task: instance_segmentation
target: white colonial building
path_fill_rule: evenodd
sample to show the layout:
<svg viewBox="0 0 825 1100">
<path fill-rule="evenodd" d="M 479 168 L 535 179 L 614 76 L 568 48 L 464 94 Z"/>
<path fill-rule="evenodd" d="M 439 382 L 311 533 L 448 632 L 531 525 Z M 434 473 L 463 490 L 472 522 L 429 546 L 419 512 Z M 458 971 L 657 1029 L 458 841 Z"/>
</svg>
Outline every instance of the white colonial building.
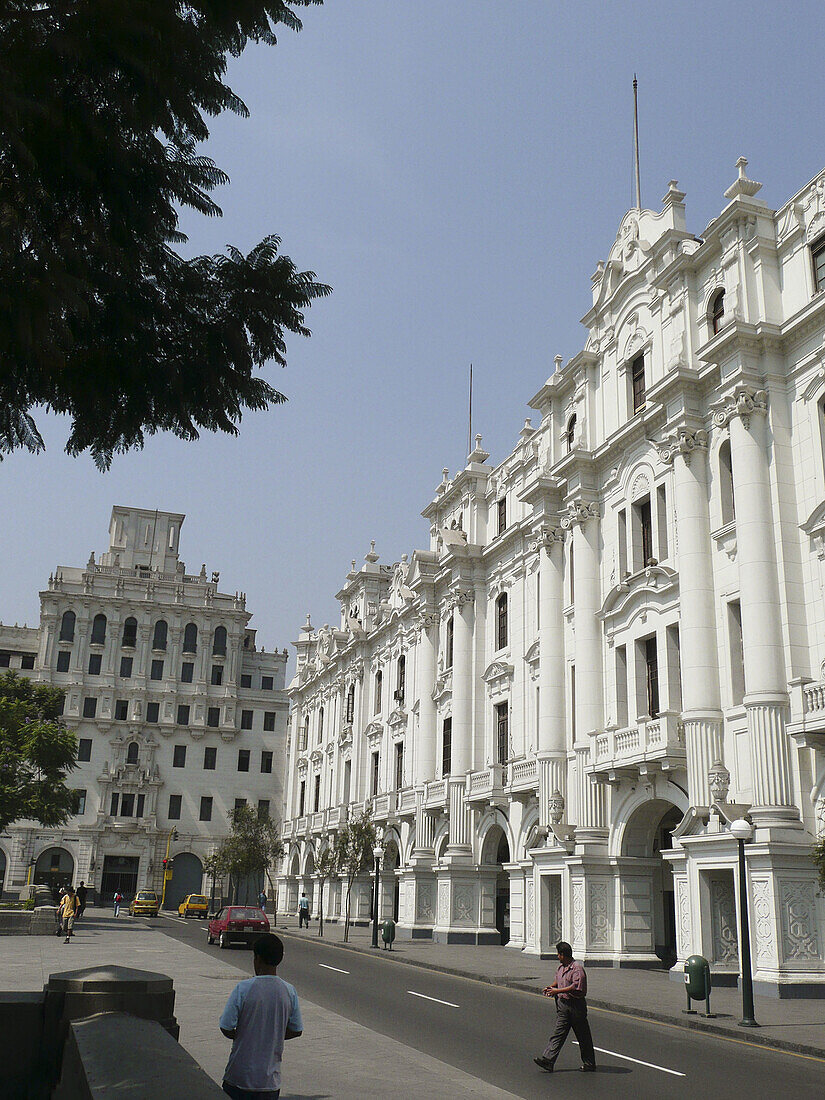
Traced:
<svg viewBox="0 0 825 1100">
<path fill-rule="evenodd" d="M 340 624 L 301 632 L 291 703 L 281 908 L 292 910 L 300 888 L 317 898 L 316 859 L 349 813 L 370 806 L 384 845 L 381 912 L 398 916 L 399 934 L 455 942 L 500 942 L 545 955 L 561 935 L 591 964 L 650 966 L 704 953 L 720 979 L 738 972 L 737 845 L 729 825 L 746 816 L 756 829 L 747 849 L 748 897 L 756 988 L 809 993 L 825 980 L 825 900 L 818 897 L 810 847 L 825 819 L 825 172 L 776 212 L 760 199 L 742 158 L 723 210 L 698 237 L 686 230 L 684 196 L 672 180 L 659 212 L 631 209 L 593 278 L 585 349 L 557 369 L 529 403 L 540 423 L 526 422 L 512 454 L 493 468 L 479 440 L 464 469 L 444 478 L 423 514 L 430 524 L 430 547 L 387 567 L 371 551 L 339 591 Z M 341 912 L 341 883 L 333 879 L 324 905 L 332 917 Z M 370 884 L 358 884 L 357 916 L 369 915 Z"/>
<path fill-rule="evenodd" d="M 117 888 L 128 898 L 136 888 L 161 888 L 167 845 L 174 862 L 165 900 L 170 907 L 188 892 L 204 889 L 201 861 L 229 831 L 228 814 L 241 801 L 277 816 L 283 801 L 283 764 L 288 703 L 284 690 L 287 651 L 266 652 L 258 647 L 243 593 L 220 593 L 218 573 L 187 573 L 178 553 L 184 515 L 120 507 L 112 509 L 109 550 L 82 568 L 57 567 L 41 596 L 40 628 L 0 627 L 0 664 L 65 690 L 63 718 L 79 739 L 78 766 L 67 781 L 78 793 L 78 812 L 65 827 L 48 829 L 31 822 L 18 822 L 0 837 L 0 881 L 8 892 L 18 891 L 34 868 L 35 881 L 86 883 L 107 903 Z"/>
</svg>

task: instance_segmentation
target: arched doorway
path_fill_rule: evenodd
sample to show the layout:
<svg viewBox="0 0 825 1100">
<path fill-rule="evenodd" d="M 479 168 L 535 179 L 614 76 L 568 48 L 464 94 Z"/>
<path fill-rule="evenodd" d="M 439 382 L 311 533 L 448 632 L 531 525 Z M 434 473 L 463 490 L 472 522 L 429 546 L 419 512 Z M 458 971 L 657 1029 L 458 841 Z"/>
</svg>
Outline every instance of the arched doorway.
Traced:
<svg viewBox="0 0 825 1100">
<path fill-rule="evenodd" d="M 304 871 L 302 882 L 302 888 L 306 893 L 309 903 L 310 914 L 315 915 L 314 894 L 315 880 L 314 882 L 315 866 L 315 858 L 311 847 L 307 852 L 305 860 Z"/>
<path fill-rule="evenodd" d="M 673 847 L 672 833 L 683 817 L 682 809 L 663 799 L 655 799 L 642 804 L 633 811 L 625 826 L 622 838 L 621 856 L 631 859 L 638 859 L 641 865 L 646 864 L 650 871 L 651 911 L 652 926 L 650 930 L 652 952 L 661 960 L 664 967 L 669 968 L 676 962 L 677 953 L 674 887 L 671 867 L 668 861 L 662 859 L 661 853 Z"/>
<path fill-rule="evenodd" d="M 503 865 L 510 862 L 510 853 L 509 844 L 505 833 L 501 826 L 496 824 L 491 827 L 485 836 L 483 844 L 481 862 L 483 866 L 497 868 L 496 881 L 495 926 L 499 933 L 501 945 L 506 945 L 510 938 L 510 880 L 508 872 L 504 870 Z"/>
<path fill-rule="evenodd" d="M 52 847 L 43 851 L 38 858 L 35 866 L 34 883 L 47 885 L 55 897 L 61 886 L 71 885 L 74 873 L 74 860 L 71 854 L 65 849 L 61 847 Z"/>
<path fill-rule="evenodd" d="M 192 853 L 176 853 L 173 859 L 172 876 L 166 885 L 164 909 L 169 910 L 176 910 L 185 897 L 191 893 L 200 893 L 203 885 L 203 866 L 200 859 Z"/>
<path fill-rule="evenodd" d="M 390 838 L 385 848 L 382 870 L 382 876 L 384 884 L 380 914 L 382 918 L 389 916 L 397 923 L 399 917 L 400 881 L 395 872 L 401 866 L 401 859 L 399 849 L 395 839 Z M 391 905 L 387 903 L 391 900 Z"/>
</svg>

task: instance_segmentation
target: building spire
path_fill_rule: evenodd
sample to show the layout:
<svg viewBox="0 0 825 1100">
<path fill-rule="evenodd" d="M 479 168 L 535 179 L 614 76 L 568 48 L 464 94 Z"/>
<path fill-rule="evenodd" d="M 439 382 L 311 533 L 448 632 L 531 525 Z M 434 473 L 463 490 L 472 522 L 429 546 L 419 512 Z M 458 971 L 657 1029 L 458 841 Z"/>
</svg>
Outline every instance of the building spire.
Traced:
<svg viewBox="0 0 825 1100">
<path fill-rule="evenodd" d="M 633 85 L 634 109 L 634 153 L 636 209 L 641 211 L 640 187 L 639 139 L 638 128 L 638 96 L 637 98 L 638 82 L 634 72 Z"/>
</svg>

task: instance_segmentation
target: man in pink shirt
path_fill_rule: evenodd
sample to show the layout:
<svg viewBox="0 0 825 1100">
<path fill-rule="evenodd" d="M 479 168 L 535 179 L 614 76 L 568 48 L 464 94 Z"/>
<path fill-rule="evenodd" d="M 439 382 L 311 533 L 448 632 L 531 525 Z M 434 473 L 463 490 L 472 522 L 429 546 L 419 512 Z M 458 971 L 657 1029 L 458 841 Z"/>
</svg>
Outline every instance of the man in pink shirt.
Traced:
<svg viewBox="0 0 825 1100">
<path fill-rule="evenodd" d="M 594 1047 L 587 1017 L 586 995 L 587 991 L 587 978 L 583 965 L 574 961 L 570 944 L 562 941 L 557 944 L 557 956 L 560 963 L 553 984 L 542 991 L 545 996 L 556 998 L 557 1016 L 556 1027 L 541 1057 L 534 1058 L 535 1063 L 548 1072 L 553 1072 L 555 1062 L 571 1029 L 578 1040 L 582 1062 L 581 1071 L 591 1072 L 596 1070 Z"/>
</svg>

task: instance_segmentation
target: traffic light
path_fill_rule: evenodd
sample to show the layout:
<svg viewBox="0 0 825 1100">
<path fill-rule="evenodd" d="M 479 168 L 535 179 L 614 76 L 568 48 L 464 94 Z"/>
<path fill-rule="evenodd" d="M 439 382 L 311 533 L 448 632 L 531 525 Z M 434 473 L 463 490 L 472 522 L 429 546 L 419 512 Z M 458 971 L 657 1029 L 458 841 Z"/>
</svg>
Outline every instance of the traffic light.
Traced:
<svg viewBox="0 0 825 1100">
<path fill-rule="evenodd" d="M 169 861 L 166 857 L 162 860 L 164 869 L 166 869 L 168 865 Z"/>
</svg>

